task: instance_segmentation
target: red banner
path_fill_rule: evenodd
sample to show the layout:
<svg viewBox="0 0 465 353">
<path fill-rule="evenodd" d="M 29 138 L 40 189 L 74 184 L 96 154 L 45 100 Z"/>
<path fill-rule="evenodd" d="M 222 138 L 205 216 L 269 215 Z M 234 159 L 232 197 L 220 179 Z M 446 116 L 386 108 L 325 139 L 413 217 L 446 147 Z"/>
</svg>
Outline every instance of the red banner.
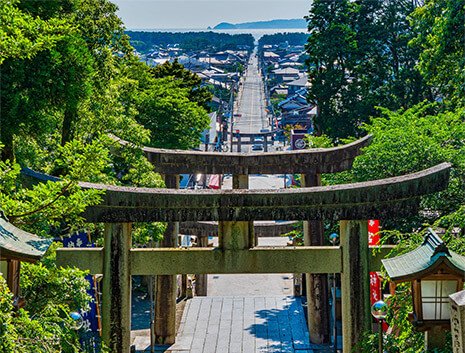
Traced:
<svg viewBox="0 0 465 353">
<path fill-rule="evenodd" d="M 371 305 L 380 300 L 383 300 L 381 293 L 381 282 L 376 272 L 370 272 L 370 283 L 371 301 Z M 380 240 L 379 231 L 379 220 L 368 220 L 368 227 L 369 245 L 374 246 L 378 245 Z M 385 321 L 383 323 L 383 331 L 387 331 L 388 327 Z"/>
<path fill-rule="evenodd" d="M 370 272 L 370 281 L 371 303 L 372 305 L 377 301 L 381 300 L 380 295 L 380 281 L 378 275 L 374 272 Z M 379 241 L 379 220 L 368 220 L 368 227 L 369 245 L 372 246 L 378 245 Z"/>
<path fill-rule="evenodd" d="M 372 246 L 378 245 L 380 239 L 379 234 L 379 220 L 369 220 L 368 223 L 368 229 L 369 241 L 369 245 Z"/>
<path fill-rule="evenodd" d="M 380 300 L 381 300 L 380 295 L 380 280 L 376 272 L 370 272 L 370 283 L 371 301 L 371 305 Z"/>
</svg>

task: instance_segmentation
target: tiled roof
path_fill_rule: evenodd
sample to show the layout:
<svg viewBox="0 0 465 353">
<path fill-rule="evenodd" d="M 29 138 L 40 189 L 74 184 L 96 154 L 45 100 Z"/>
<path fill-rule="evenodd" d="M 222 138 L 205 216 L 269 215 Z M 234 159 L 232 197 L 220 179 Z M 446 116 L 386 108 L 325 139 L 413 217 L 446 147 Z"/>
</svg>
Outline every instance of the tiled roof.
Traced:
<svg viewBox="0 0 465 353">
<path fill-rule="evenodd" d="M 303 75 L 297 79 L 293 81 L 288 83 L 289 87 L 290 86 L 306 87 L 310 86 L 310 83 L 308 81 L 308 76 L 305 74 Z"/>
<path fill-rule="evenodd" d="M 397 282 L 411 278 L 417 278 L 425 276 L 433 272 L 440 264 L 444 263 L 456 272 L 461 273 L 465 276 L 465 257 L 457 254 L 449 250 L 445 244 L 441 239 L 434 231 L 430 229 L 421 246 L 410 252 L 390 259 L 383 259 L 382 262 L 391 280 Z"/>
<path fill-rule="evenodd" d="M 44 254 L 54 239 L 43 238 L 20 229 L 10 223 L 0 215 L 0 253 L 2 257 L 8 258 L 12 258 L 24 261 L 35 261 L 40 259 Z"/>
</svg>

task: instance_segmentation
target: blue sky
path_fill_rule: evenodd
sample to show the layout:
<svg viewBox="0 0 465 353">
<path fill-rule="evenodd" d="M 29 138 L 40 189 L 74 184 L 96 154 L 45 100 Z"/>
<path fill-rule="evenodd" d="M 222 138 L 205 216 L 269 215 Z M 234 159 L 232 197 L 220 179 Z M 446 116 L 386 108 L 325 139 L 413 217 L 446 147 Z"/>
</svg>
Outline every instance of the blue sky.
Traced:
<svg viewBox="0 0 465 353">
<path fill-rule="evenodd" d="M 312 0 L 205 0 L 201 1 L 171 0 L 110 0 L 120 7 L 118 14 L 123 20 L 127 29 L 160 28 L 205 28 L 223 22 L 236 23 L 277 19 L 301 18 L 307 14 Z"/>
</svg>

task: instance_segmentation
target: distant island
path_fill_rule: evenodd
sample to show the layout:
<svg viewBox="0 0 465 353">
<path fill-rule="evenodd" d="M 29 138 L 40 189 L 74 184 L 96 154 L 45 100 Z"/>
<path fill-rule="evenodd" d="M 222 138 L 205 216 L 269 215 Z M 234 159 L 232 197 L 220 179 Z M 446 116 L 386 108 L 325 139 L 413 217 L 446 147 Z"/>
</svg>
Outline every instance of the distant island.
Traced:
<svg viewBox="0 0 465 353">
<path fill-rule="evenodd" d="M 292 29 L 298 28 L 307 29 L 307 23 L 305 19 L 277 19 L 277 20 L 250 22 L 235 24 L 224 22 L 217 24 L 213 29 L 249 29 Z"/>
</svg>

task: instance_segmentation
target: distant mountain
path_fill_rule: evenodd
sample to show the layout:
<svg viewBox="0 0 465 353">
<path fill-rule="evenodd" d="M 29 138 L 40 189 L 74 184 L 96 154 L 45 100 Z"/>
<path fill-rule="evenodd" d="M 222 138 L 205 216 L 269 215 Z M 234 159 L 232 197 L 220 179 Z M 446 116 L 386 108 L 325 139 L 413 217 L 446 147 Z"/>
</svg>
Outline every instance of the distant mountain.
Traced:
<svg viewBox="0 0 465 353">
<path fill-rule="evenodd" d="M 307 24 L 305 19 L 280 19 L 276 20 L 265 21 L 253 22 L 248 22 L 244 23 L 234 24 L 223 22 L 215 26 L 213 29 L 293 29 L 298 28 L 307 29 Z"/>
<path fill-rule="evenodd" d="M 235 25 L 230 23 L 224 22 L 222 22 L 214 27 L 213 29 L 236 29 L 239 28 Z"/>
</svg>

